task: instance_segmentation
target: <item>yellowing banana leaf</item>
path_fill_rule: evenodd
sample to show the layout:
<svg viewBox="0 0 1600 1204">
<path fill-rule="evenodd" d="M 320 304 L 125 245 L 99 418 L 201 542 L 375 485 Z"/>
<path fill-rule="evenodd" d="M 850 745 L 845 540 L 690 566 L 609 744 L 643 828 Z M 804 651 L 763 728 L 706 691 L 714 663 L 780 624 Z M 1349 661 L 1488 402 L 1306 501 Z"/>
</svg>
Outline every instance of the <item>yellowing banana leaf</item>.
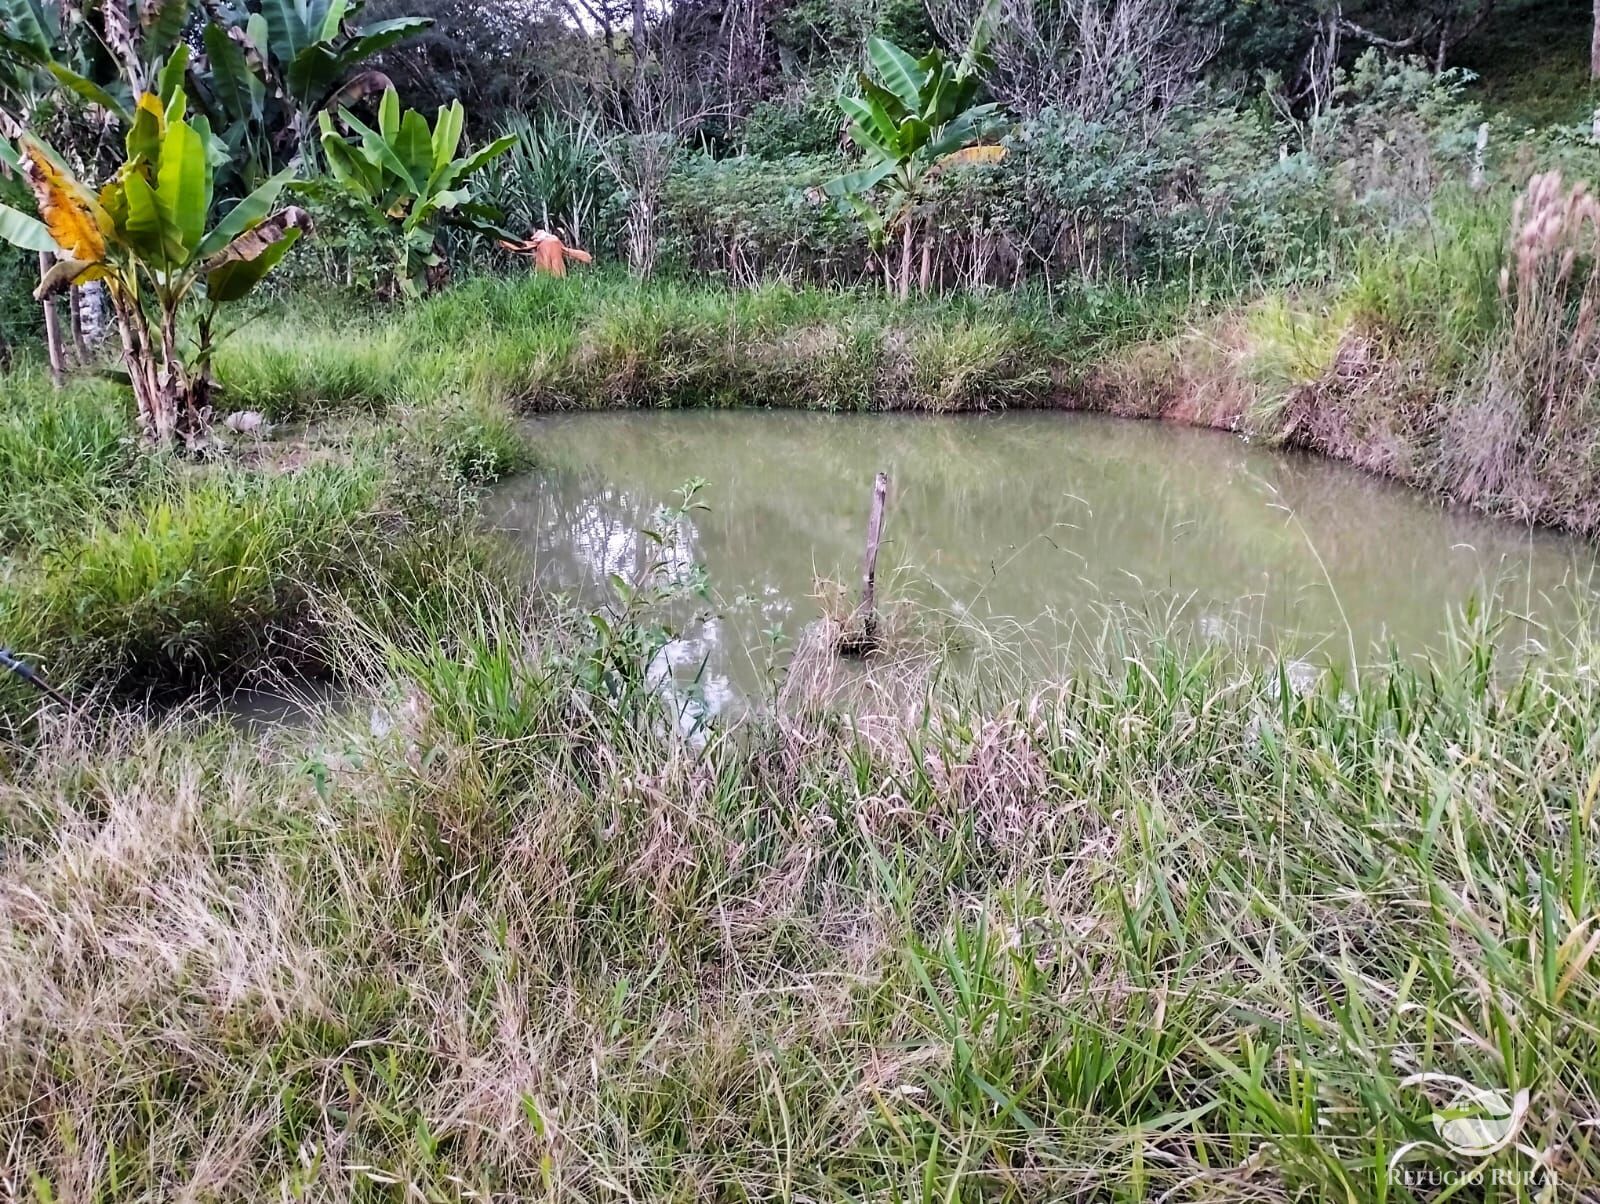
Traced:
<svg viewBox="0 0 1600 1204">
<path fill-rule="evenodd" d="M 73 258 L 87 262 L 99 262 L 105 257 L 105 242 L 96 211 L 100 208 L 93 197 L 32 140 L 28 138 L 22 148 L 24 175 L 33 191 L 42 221 L 56 244 Z"/>
<path fill-rule="evenodd" d="M 90 264 L 70 259 L 57 262 L 43 275 L 40 285 L 33 291 L 34 300 L 43 300 L 65 290 L 70 286 L 84 283 L 103 278 L 106 274 L 105 266 L 98 264 Z"/>
</svg>

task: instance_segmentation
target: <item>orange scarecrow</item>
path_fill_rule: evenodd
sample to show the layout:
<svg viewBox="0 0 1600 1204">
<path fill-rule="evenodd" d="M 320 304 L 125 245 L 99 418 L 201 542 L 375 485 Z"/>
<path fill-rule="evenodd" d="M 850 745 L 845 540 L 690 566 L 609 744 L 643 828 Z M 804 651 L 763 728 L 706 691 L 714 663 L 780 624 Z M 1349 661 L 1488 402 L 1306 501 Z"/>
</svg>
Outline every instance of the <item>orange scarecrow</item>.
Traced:
<svg viewBox="0 0 1600 1204">
<path fill-rule="evenodd" d="M 579 249 L 565 246 L 558 237 L 545 230 L 535 230 L 527 241 L 500 240 L 499 245 L 514 254 L 523 255 L 532 259 L 537 271 L 560 277 L 566 276 L 566 260 L 570 259 L 584 263 L 592 262 L 591 254 Z"/>
</svg>

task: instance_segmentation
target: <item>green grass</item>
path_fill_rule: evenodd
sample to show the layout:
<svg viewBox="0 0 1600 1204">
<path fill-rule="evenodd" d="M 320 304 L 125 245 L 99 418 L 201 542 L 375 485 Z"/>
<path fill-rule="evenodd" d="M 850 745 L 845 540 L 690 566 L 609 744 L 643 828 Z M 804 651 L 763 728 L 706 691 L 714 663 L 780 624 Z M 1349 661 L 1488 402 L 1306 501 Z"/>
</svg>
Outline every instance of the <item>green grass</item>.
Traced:
<svg viewBox="0 0 1600 1204">
<path fill-rule="evenodd" d="M 112 497 L 151 469 L 135 454 L 127 406 L 109 386 L 77 381 L 63 394 L 52 393 L 41 369 L 28 365 L 0 376 L 0 539 L 13 546 L 34 546 L 58 530 L 79 523 L 96 513 Z"/>
<path fill-rule="evenodd" d="M 1037 403 L 1048 395 L 1046 364 L 1062 361 L 1086 364 L 1098 350 L 1172 326 L 1178 307 L 1164 295 L 1143 293 L 938 299 L 900 308 L 879 295 L 770 285 L 739 293 L 660 280 L 641 285 L 609 271 L 566 278 L 475 279 L 406 309 L 351 318 L 339 308 L 298 304 L 272 323 L 247 324 L 217 359 L 230 406 L 262 409 L 277 418 L 305 418 L 355 409 L 374 411 L 455 396 L 527 409 L 760 404 L 827 409 L 884 408 L 946 410 Z"/>
<path fill-rule="evenodd" d="M 1521 665 L 1497 665 L 1489 631 L 1474 631 L 1431 664 L 1400 663 L 1298 692 L 1284 669 L 1236 647 L 1188 648 L 1115 626 L 1073 679 L 1046 688 L 984 684 L 909 699 L 891 663 L 846 715 L 803 700 L 685 739 L 650 686 L 651 615 L 606 624 L 540 599 L 507 601 L 503 573 L 472 523 L 475 488 L 532 463 L 516 408 L 757 404 L 938 410 L 1093 400 L 1074 391 L 1188 319 L 1228 325 L 1239 341 L 1211 340 L 1204 383 L 1262 390 L 1357 433 L 1399 414 L 1426 434 L 1502 336 L 1495 282 L 1506 214 L 1440 197 L 1435 238 L 1376 242 L 1326 290 L 1269 293 L 1250 312 L 1192 313 L 1162 292 L 1095 290 L 917 301 L 771 285 L 745 293 L 587 273 L 567 279 L 476 280 L 392 312 L 295 300 L 246 325 L 218 359 L 227 406 L 263 409 L 280 427 L 203 463 L 143 455 L 117 393 L 81 382 L 58 394 L 31 368 L 0 379 L 0 523 L 14 550 L 0 579 L 0 631 L 88 702 L 0 736 L 0 1179 L 18 1199 L 691 1200 L 1436 1200 L 1444 1174 L 1553 1170 L 1563 1199 L 1600 1193 L 1600 1002 L 1597 827 L 1600 649 L 1584 641 Z M 265 740 L 207 718 L 153 720 L 95 706 L 94 687 L 235 677 L 274 661 L 334 670 L 357 689 L 348 710 Z M 1462 1092 L 1498 1092 L 1516 1109 L 1509 1144 L 1480 1160 L 1450 1154 L 1432 1122 Z M 1454 1198 L 1532 1201 L 1535 1189 L 1466 1184 Z M 7 683 L 9 712 L 31 714 L 36 699 Z"/>
<path fill-rule="evenodd" d="M 363 410 L 309 428 L 287 427 L 263 441 L 241 436 L 212 458 L 195 463 L 139 450 L 129 405 L 115 389 L 82 380 L 57 393 L 39 371 L 27 366 L 0 378 L 0 529 L 10 548 L 0 583 L 0 644 L 21 653 L 69 688 L 150 686 L 236 676 L 278 661 L 314 671 L 326 660 L 327 630 L 320 610 L 332 596 L 381 614 L 396 587 L 425 593 L 429 579 L 449 574 L 434 561 L 461 556 L 469 567 L 480 563 L 471 524 L 475 487 L 529 464 L 527 444 L 505 407 L 447 397 L 389 410 L 380 421 Z M 12 711 L 33 702 L 25 687 L 7 678 L 0 695 Z"/>
<path fill-rule="evenodd" d="M 1112 647 L 1077 679 L 1021 707 L 933 704 L 921 717 L 852 726 L 800 711 L 684 745 L 639 689 L 597 694 L 578 670 L 588 653 L 581 626 L 480 601 L 441 645 L 442 627 L 389 650 L 379 729 L 330 721 L 282 753 L 262 754 L 221 728 L 85 726 L 16 763 L 0 793 L 0 891 L 12 920 L 0 930 L 0 1144 L 25 1198 L 233 1198 L 703 1200 L 1434 1199 L 1402 1175 L 1526 1170 L 1548 1156 L 1568 1199 L 1600 1188 L 1594 1084 L 1600 1081 L 1600 989 L 1592 922 L 1600 885 L 1591 733 L 1600 728 L 1595 649 L 1496 675 L 1486 646 L 1461 644 L 1447 660 L 1297 696 L 1276 673 L 1229 653 Z M 1479 1161 L 1448 1154 L 1430 1121 L 1460 1082 L 1521 1100 L 1513 1146 Z M 1534 1191 L 1493 1190 L 1471 1198 L 1534 1199 Z"/>
</svg>

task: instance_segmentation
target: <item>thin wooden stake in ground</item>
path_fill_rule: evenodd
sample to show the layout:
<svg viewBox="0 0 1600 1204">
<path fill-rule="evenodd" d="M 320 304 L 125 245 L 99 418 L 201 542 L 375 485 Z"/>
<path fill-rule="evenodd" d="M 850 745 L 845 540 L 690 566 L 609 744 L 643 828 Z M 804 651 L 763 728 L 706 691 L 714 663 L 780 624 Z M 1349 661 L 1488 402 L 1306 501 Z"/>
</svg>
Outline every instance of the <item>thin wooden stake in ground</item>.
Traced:
<svg viewBox="0 0 1600 1204">
<path fill-rule="evenodd" d="M 872 651 L 876 642 L 877 622 L 875 591 L 877 562 L 881 540 L 887 492 L 889 482 L 887 474 L 880 471 L 876 475 L 869 519 L 863 569 L 863 579 L 861 603 L 854 620 L 840 638 L 840 652 L 847 655 L 863 655 Z"/>
<path fill-rule="evenodd" d="M 63 384 L 64 370 L 64 357 L 59 322 L 53 298 L 48 296 L 42 299 L 46 335 L 47 351 L 53 385 L 59 388 Z M 55 262 L 53 256 L 45 252 L 39 252 L 39 265 L 42 279 L 48 274 Z"/>
</svg>

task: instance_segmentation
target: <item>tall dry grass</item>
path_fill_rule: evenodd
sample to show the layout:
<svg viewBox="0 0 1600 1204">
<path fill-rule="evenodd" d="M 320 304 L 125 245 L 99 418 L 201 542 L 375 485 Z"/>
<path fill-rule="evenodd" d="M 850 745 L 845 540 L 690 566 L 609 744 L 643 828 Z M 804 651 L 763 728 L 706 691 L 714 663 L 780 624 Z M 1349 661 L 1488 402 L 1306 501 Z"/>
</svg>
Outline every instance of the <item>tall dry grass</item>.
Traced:
<svg viewBox="0 0 1600 1204">
<path fill-rule="evenodd" d="M 1522 392 L 1528 429 L 1543 443 L 1563 436 L 1592 400 L 1600 367 L 1600 205 L 1582 180 L 1567 186 L 1557 171 L 1533 176 L 1513 207 L 1508 263 L 1501 270 L 1500 287 L 1507 314 L 1504 337 L 1496 358 L 1499 373 Z"/>
<path fill-rule="evenodd" d="M 1582 181 L 1568 185 L 1557 172 L 1535 175 L 1515 203 L 1499 286 L 1503 314 L 1500 328 L 1481 359 L 1479 372 L 1459 385 L 1451 404 L 1443 407 L 1439 461 L 1446 488 L 1456 496 L 1525 518 L 1593 532 L 1600 524 L 1600 498 L 1596 497 L 1597 382 L 1600 378 L 1600 205 Z"/>
</svg>

